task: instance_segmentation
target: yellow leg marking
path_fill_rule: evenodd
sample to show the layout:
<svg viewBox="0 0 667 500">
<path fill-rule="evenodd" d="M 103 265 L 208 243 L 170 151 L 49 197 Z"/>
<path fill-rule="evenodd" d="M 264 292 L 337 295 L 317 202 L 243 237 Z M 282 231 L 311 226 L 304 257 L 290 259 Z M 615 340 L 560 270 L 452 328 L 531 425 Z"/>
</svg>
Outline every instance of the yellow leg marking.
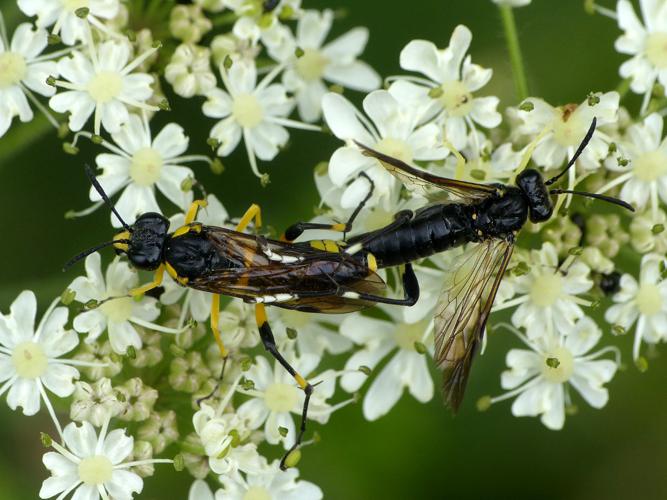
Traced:
<svg viewBox="0 0 667 500">
<path fill-rule="evenodd" d="M 173 238 L 178 237 L 191 232 L 195 232 L 198 233 L 202 231 L 202 225 L 198 223 L 194 224 L 181 226 L 181 227 L 174 232 L 172 236 Z"/>
<path fill-rule="evenodd" d="M 255 309 L 256 322 L 258 327 L 261 327 L 268 321 L 266 311 L 264 304 L 256 304 Z"/>
<path fill-rule="evenodd" d="M 169 262 L 166 262 L 165 265 L 166 270 L 170 277 L 171 277 L 179 283 L 185 286 L 188 282 L 188 278 L 182 277 L 179 276 L 177 272 Z"/>
<path fill-rule="evenodd" d="M 347 225 L 344 223 L 343 223 L 332 224 L 331 229 L 332 231 L 343 232 L 345 232 Z"/>
<path fill-rule="evenodd" d="M 268 319 L 267 320 L 266 310 L 264 304 L 259 303 L 255 307 L 255 314 L 256 318 L 257 326 L 261 329 L 263 325 L 267 323 Z M 297 371 L 293 376 L 297 383 L 301 389 L 305 389 L 308 385 L 308 383 L 305 378 L 301 376 Z"/>
<path fill-rule="evenodd" d="M 308 383 L 300 374 L 296 373 L 294 376 L 295 379 L 301 389 L 305 389 L 308 384 Z"/>
<path fill-rule="evenodd" d="M 261 210 L 258 204 L 252 204 L 248 209 L 236 227 L 236 231 L 240 232 L 244 231 L 254 217 L 255 223 L 255 227 L 257 228 L 261 227 L 262 223 L 261 218 Z"/>
<path fill-rule="evenodd" d="M 219 329 L 219 325 L 220 297 L 218 294 L 214 294 L 212 300 L 211 314 L 210 319 L 211 323 L 211 327 L 215 340 L 219 348 L 222 357 L 225 358 L 228 356 L 228 351 L 224 345 L 221 336 Z"/>
<path fill-rule="evenodd" d="M 186 214 L 185 219 L 184 225 L 187 225 L 191 223 L 195 220 L 197 213 L 199 209 L 207 206 L 207 200 L 195 200 L 190 206 Z"/>
<path fill-rule="evenodd" d="M 367 263 L 368 267 L 372 272 L 376 272 L 378 268 L 378 265 L 376 259 L 374 255 L 368 252 L 367 257 Z"/>
<path fill-rule="evenodd" d="M 335 241 L 331 240 L 324 240 L 325 249 L 327 252 L 334 253 L 339 253 L 340 249 L 338 245 Z"/>
<path fill-rule="evenodd" d="M 455 169 L 455 174 L 454 178 L 457 180 L 461 180 L 463 178 L 464 170 L 466 163 L 466 161 L 462 154 L 448 141 L 444 139 L 444 145 L 453 153 L 457 160 L 457 163 Z"/>
<path fill-rule="evenodd" d="M 116 234 L 113 239 L 114 241 L 123 240 L 130 240 L 131 236 L 129 231 L 125 230 Z M 119 242 L 112 245 L 115 249 L 127 252 L 129 249 L 129 244 Z"/>
<path fill-rule="evenodd" d="M 130 290 L 129 294 L 132 296 L 138 296 L 142 295 L 151 290 L 161 285 L 164 275 L 165 267 L 162 263 L 158 268 L 155 273 L 153 282 L 144 285 L 137 288 Z"/>
<path fill-rule="evenodd" d="M 320 250 L 324 251 L 326 247 L 324 241 L 322 240 L 313 240 L 311 241 L 310 242 L 310 246 L 314 249 Z"/>
<path fill-rule="evenodd" d="M 514 184 L 517 175 L 525 169 L 530 161 L 534 151 L 540 142 L 548 133 L 552 131 L 551 127 L 548 126 L 543 129 L 527 147 L 522 157 L 522 161 L 517 168 L 513 173 L 509 181 L 510 184 Z"/>
</svg>

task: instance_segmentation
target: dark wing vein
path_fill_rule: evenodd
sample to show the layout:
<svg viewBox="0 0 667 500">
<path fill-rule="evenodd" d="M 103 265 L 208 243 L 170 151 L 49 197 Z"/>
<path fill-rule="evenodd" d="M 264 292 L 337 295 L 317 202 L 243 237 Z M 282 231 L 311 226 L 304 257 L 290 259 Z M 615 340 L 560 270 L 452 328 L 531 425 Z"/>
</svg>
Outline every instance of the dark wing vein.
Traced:
<svg viewBox="0 0 667 500">
<path fill-rule="evenodd" d="M 400 160 L 374 150 L 360 143 L 356 142 L 366 156 L 376 158 L 383 166 L 389 172 L 397 178 L 410 190 L 432 201 L 441 201 L 472 202 L 487 198 L 497 192 L 497 188 L 492 185 L 483 184 L 452 179 L 435 175 L 413 167 Z"/>
</svg>

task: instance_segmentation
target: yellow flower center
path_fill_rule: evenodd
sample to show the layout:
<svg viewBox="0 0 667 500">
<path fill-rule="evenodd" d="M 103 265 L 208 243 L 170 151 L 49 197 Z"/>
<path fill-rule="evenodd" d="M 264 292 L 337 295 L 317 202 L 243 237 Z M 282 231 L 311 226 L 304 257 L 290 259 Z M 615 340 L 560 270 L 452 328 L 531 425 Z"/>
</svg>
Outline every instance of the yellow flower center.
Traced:
<svg viewBox="0 0 667 500">
<path fill-rule="evenodd" d="M 106 315 L 109 321 L 116 323 L 121 323 L 128 320 L 132 313 L 133 303 L 133 299 L 129 297 L 121 297 L 123 298 L 113 299 L 106 302 L 99 307 L 102 313 Z"/>
<path fill-rule="evenodd" d="M 281 383 L 273 383 L 266 389 L 264 397 L 265 399 L 265 403 L 270 410 L 275 412 L 282 413 L 291 411 L 298 404 L 298 389 L 294 386 Z"/>
<path fill-rule="evenodd" d="M 25 77 L 27 69 L 26 61 L 22 55 L 12 52 L 0 53 L 0 89 L 9 87 L 17 84 Z"/>
<path fill-rule="evenodd" d="M 285 310 L 281 312 L 281 316 L 286 326 L 296 329 L 298 331 L 302 330 L 309 325 L 312 317 L 309 313 L 305 313 L 294 310 Z"/>
<path fill-rule="evenodd" d="M 542 367 L 542 376 L 548 381 L 554 383 L 563 383 L 569 380 L 574 370 L 574 357 L 570 351 L 563 347 L 558 347 L 552 352 L 546 355 Z"/>
<path fill-rule="evenodd" d="M 472 109 L 473 103 L 473 97 L 463 82 L 459 81 L 451 81 L 447 82 L 444 82 L 441 86 L 442 93 L 439 98 L 441 103 L 450 116 L 461 117 L 468 115 Z"/>
<path fill-rule="evenodd" d="M 365 220 L 366 229 L 370 231 L 383 228 L 389 224 L 394 221 L 394 212 L 387 211 L 380 207 L 375 207 L 368 215 Z"/>
<path fill-rule="evenodd" d="M 667 175 L 667 155 L 660 151 L 651 151 L 640 156 L 632 163 L 633 173 L 637 179 L 647 182 L 651 182 L 655 181 L 661 177 Z"/>
<path fill-rule="evenodd" d="M 257 486 L 253 486 L 248 489 L 244 495 L 242 500 L 271 500 L 271 495 L 265 488 Z"/>
<path fill-rule="evenodd" d="M 12 361 L 19 377 L 30 379 L 34 379 L 39 377 L 44 374 L 48 366 L 48 360 L 41 346 L 37 343 L 29 341 L 20 344 L 15 347 L 12 354 Z"/>
<path fill-rule="evenodd" d="M 411 162 L 413 158 L 413 153 L 411 147 L 403 140 L 391 138 L 384 138 L 375 145 L 375 149 L 382 153 L 399 159 L 407 163 Z"/>
<path fill-rule="evenodd" d="M 156 150 L 150 147 L 139 149 L 132 157 L 130 168 L 130 176 L 134 182 L 141 186 L 151 186 L 159 180 L 163 163 L 162 157 Z"/>
<path fill-rule="evenodd" d="M 561 275 L 557 273 L 551 274 L 544 274 L 537 277 L 533 282 L 530 293 L 530 298 L 533 303 L 540 307 L 548 307 L 553 306 L 562 293 L 562 279 Z"/>
<path fill-rule="evenodd" d="M 570 105 L 564 107 L 562 111 L 562 115 L 555 120 L 552 125 L 553 127 L 554 138 L 558 144 L 565 147 L 569 147 L 579 145 L 587 130 L 589 124 L 585 124 L 574 112 L 576 109 L 576 105 Z"/>
<path fill-rule="evenodd" d="M 259 101 L 255 95 L 251 94 L 240 94 L 234 98 L 234 101 L 232 107 L 232 114 L 241 127 L 246 128 L 253 128 L 263 121 L 263 110 Z"/>
<path fill-rule="evenodd" d="M 122 89 L 122 79 L 119 73 L 113 72 L 100 72 L 93 77 L 89 82 L 87 86 L 88 92 L 93 100 L 100 104 L 106 103 L 117 97 L 120 93 Z"/>
<path fill-rule="evenodd" d="M 399 348 L 410 351 L 415 351 L 415 342 L 423 342 L 424 333 L 428 324 L 429 320 L 423 320 L 419 322 L 411 324 L 402 324 L 398 325 L 394 333 L 394 339 Z"/>
<path fill-rule="evenodd" d="M 113 470 L 113 466 L 111 462 L 106 456 L 100 455 L 83 458 L 78 467 L 79 478 L 84 484 L 91 485 L 99 485 L 111 480 Z"/>
<path fill-rule="evenodd" d="M 656 68 L 661 69 L 667 68 L 667 33 L 663 32 L 657 32 L 649 35 L 647 39 L 645 49 L 647 58 Z"/>
<path fill-rule="evenodd" d="M 659 289 L 655 284 L 642 284 L 635 298 L 635 302 L 641 314 L 649 316 L 657 313 L 662 310 L 662 301 Z"/>
<path fill-rule="evenodd" d="M 296 60 L 296 71 L 304 80 L 308 81 L 317 80 L 321 78 L 329 61 L 327 59 L 318 49 L 304 49 L 304 54 Z"/>
</svg>

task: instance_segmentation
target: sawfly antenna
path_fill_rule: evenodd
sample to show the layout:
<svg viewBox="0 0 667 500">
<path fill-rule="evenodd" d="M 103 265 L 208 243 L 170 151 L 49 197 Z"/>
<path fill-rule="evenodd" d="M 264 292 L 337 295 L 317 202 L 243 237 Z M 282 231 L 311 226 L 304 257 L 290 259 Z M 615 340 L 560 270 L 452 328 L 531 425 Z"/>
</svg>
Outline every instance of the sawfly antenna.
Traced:
<svg viewBox="0 0 667 500">
<path fill-rule="evenodd" d="M 633 212 L 635 211 L 633 206 L 626 202 L 617 198 L 612 197 L 594 193 L 561 189 L 554 189 L 549 191 L 550 195 L 569 194 L 576 195 L 595 199 L 607 202 L 624 208 L 628 210 Z"/>
<path fill-rule="evenodd" d="M 107 195 L 97 180 L 92 168 L 87 164 L 85 166 L 85 171 L 92 185 L 104 201 L 109 207 L 124 228 L 131 233 L 133 232 L 133 229 L 125 222 L 117 211 Z"/>
<path fill-rule="evenodd" d="M 117 243 L 122 243 L 129 244 L 131 240 L 123 239 L 118 239 L 99 244 L 80 253 L 75 256 L 68 261 L 63 267 L 63 272 L 68 269 L 77 262 L 91 254 L 99 250 Z"/>
<path fill-rule="evenodd" d="M 565 168 L 558 174 L 545 182 L 546 186 L 552 185 L 556 182 L 574 165 L 589 143 L 595 131 L 596 127 L 597 119 L 594 117 L 590 127 L 586 135 L 573 156 Z"/>
</svg>

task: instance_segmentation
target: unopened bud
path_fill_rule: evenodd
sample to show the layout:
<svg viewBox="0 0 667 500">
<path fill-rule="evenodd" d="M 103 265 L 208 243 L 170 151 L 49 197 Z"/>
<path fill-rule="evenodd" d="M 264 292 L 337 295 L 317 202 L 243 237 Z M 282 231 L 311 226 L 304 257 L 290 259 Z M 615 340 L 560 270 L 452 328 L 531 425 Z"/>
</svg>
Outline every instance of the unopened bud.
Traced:
<svg viewBox="0 0 667 500">
<path fill-rule="evenodd" d="M 531 101 L 524 101 L 524 102 L 520 104 L 518 109 L 525 112 L 530 112 L 534 110 L 534 103 Z"/>
<path fill-rule="evenodd" d="M 600 96 L 594 93 L 589 93 L 588 97 L 587 98 L 588 105 L 592 107 L 600 103 Z"/>
<path fill-rule="evenodd" d="M 295 449 L 288 454 L 285 458 L 283 463 L 284 463 L 285 468 L 290 468 L 294 467 L 298 464 L 300 460 L 302 455 L 300 449 Z"/>
<path fill-rule="evenodd" d="M 50 45 L 55 45 L 60 43 L 61 41 L 61 37 L 55 34 L 49 34 L 47 38 L 47 43 Z"/>
<path fill-rule="evenodd" d="M 558 358 L 554 357 L 548 357 L 545 362 L 547 366 L 553 369 L 555 369 L 559 367 L 561 363 L 560 362 Z"/>
<path fill-rule="evenodd" d="M 220 147 L 221 144 L 220 141 L 215 138 L 211 137 L 209 137 L 206 142 L 210 146 L 212 150 L 215 150 Z"/>
<path fill-rule="evenodd" d="M 76 292 L 68 288 L 62 292 L 60 299 L 61 303 L 66 306 L 70 305 L 75 299 L 76 297 Z"/>
<path fill-rule="evenodd" d="M 358 370 L 367 376 L 371 376 L 370 375 L 372 371 L 371 368 L 365 365 L 360 365 L 362 366 L 359 366 Z"/>
<path fill-rule="evenodd" d="M 270 178 L 269 174 L 265 174 L 267 173 L 263 174 L 262 174 L 260 178 L 260 183 L 262 187 L 266 187 L 269 183 L 270 185 Z"/>
<path fill-rule="evenodd" d="M 73 155 L 77 155 L 79 152 L 79 148 L 74 145 L 71 143 L 63 143 L 63 147 L 62 145 L 63 150 L 66 154 Z"/>
<path fill-rule="evenodd" d="M 478 399 L 477 403 L 476 404 L 477 410 L 481 412 L 484 412 L 488 410 L 492 404 L 492 399 L 490 396 L 486 395 Z"/>
<path fill-rule="evenodd" d="M 220 159 L 216 158 L 211 162 L 210 167 L 210 168 L 213 174 L 219 175 L 223 173 L 225 169 L 224 165 L 221 161 Z"/>
<path fill-rule="evenodd" d="M 167 111 L 171 111 L 171 109 L 169 101 L 165 98 L 164 98 L 157 105 L 160 110 Z"/>
<path fill-rule="evenodd" d="M 665 230 L 665 226 L 662 224 L 655 224 L 652 228 L 651 230 L 652 234 L 657 235 L 661 233 Z"/>
<path fill-rule="evenodd" d="M 104 141 L 102 136 L 97 134 L 93 134 L 91 137 L 91 142 L 92 142 L 97 145 L 99 145 L 103 143 L 103 141 Z"/>
<path fill-rule="evenodd" d="M 426 354 L 427 350 L 427 349 L 424 343 L 417 341 L 414 342 L 414 347 L 415 351 L 419 354 Z"/>
<path fill-rule="evenodd" d="M 648 366 L 648 361 L 645 357 L 641 356 L 635 361 L 635 364 L 637 368 L 641 373 L 645 373 L 648 369 L 649 365 Z"/>
<path fill-rule="evenodd" d="M 84 305 L 85 308 L 88 309 L 94 309 L 98 307 L 99 306 L 99 302 L 98 301 L 94 299 L 89 299 Z"/>
<path fill-rule="evenodd" d="M 40 432 L 40 439 L 44 447 L 47 448 L 51 447 L 53 442 L 52 438 L 47 434 L 43 432 Z"/>
<path fill-rule="evenodd" d="M 612 326 L 611 331 L 613 335 L 617 336 L 621 336 L 626 334 L 626 329 L 622 326 L 617 324 Z"/>
<path fill-rule="evenodd" d="M 179 454 L 178 454 L 174 457 L 173 462 L 174 468 L 177 472 L 181 472 L 184 469 L 185 465 L 184 459 L 183 455 Z"/>
</svg>

